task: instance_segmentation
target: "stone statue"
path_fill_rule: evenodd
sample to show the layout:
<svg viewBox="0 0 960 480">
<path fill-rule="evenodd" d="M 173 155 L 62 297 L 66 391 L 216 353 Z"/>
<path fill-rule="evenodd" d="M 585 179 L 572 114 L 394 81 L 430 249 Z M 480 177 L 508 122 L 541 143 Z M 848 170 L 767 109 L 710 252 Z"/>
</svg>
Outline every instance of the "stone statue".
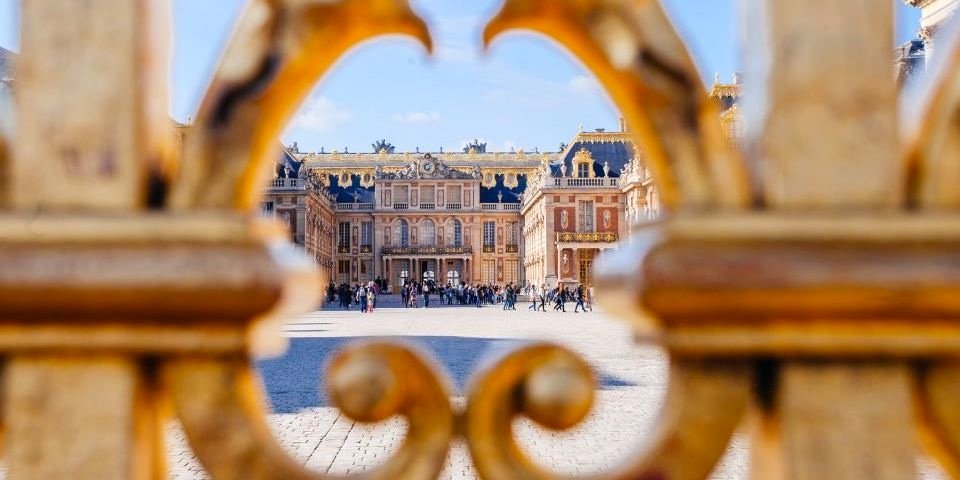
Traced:
<svg viewBox="0 0 960 480">
<path fill-rule="evenodd" d="M 561 210 L 560 219 L 560 224 L 561 228 L 565 230 L 568 228 L 569 224 L 569 215 L 567 210 Z"/>
<path fill-rule="evenodd" d="M 497 194 L 498 202 L 498 203 L 502 203 L 503 193 L 500 191 L 499 190 Z"/>
<path fill-rule="evenodd" d="M 561 177 L 566 177 L 567 173 L 567 167 L 565 163 L 562 163 L 560 167 L 561 175 Z"/>
<path fill-rule="evenodd" d="M 604 177 L 608 177 L 610 169 L 608 161 L 605 161 L 603 167 L 603 169 Z"/>
<path fill-rule="evenodd" d="M 570 270 L 570 268 L 569 253 L 565 251 L 563 254 L 562 261 L 562 271 L 567 274 Z"/>
</svg>

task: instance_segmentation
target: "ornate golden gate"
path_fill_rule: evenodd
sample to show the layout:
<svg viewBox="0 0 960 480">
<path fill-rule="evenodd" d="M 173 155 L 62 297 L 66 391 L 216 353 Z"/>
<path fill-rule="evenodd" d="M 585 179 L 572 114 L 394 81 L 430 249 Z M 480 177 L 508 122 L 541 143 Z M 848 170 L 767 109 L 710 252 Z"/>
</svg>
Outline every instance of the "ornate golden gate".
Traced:
<svg viewBox="0 0 960 480">
<path fill-rule="evenodd" d="M 595 72 L 624 113 L 647 156 L 671 215 L 606 275 L 610 286 L 639 286 L 603 294 L 647 336 L 663 344 L 672 358 L 668 398 L 654 436 L 626 465 L 598 478 L 699 479 L 706 476 L 743 420 L 752 439 L 752 476 L 763 479 L 906 478 L 914 474 L 914 427 L 948 473 L 960 476 L 960 250 L 960 135 L 956 130 L 960 90 L 960 36 L 938 48 L 943 68 L 932 77 L 903 143 L 899 139 L 889 49 L 893 22 L 890 2 L 846 0 L 748 0 L 747 26 L 752 35 L 746 116 L 750 129 L 744 157 L 726 151 L 716 114 L 681 43 L 656 0 L 509 0 L 485 31 L 486 42 L 508 28 L 531 28 L 558 40 Z M 0 334 L 4 448 L 10 479 L 163 477 L 162 423 L 172 414 L 181 420 L 191 445 L 212 478 L 320 478 L 286 456 L 270 435 L 249 356 L 277 343 L 267 320 L 308 306 L 320 289 L 311 270 L 287 252 L 283 233 L 252 215 L 284 122 L 318 78 L 350 47 L 375 35 L 401 32 L 430 45 L 426 28 L 401 0 L 252 0 L 179 154 L 167 129 L 163 46 L 168 34 L 161 1 L 31 0 L 22 3 L 22 54 L 18 66 L 16 133 L 1 142 Z M 416 352 L 388 343 L 353 346 L 333 361 L 328 382 L 332 400 L 349 417 L 373 422 L 398 413 L 407 417 L 410 433 L 392 460 L 362 478 L 436 478 L 453 437 L 465 437 L 480 475 L 490 479 L 554 477 L 524 456 L 512 437 L 511 420 L 521 414 L 557 430 L 575 425 L 589 410 L 595 386 L 586 363 L 561 347 L 541 344 L 520 348 L 478 376 L 464 412 L 454 412 L 438 375 Z"/>
</svg>

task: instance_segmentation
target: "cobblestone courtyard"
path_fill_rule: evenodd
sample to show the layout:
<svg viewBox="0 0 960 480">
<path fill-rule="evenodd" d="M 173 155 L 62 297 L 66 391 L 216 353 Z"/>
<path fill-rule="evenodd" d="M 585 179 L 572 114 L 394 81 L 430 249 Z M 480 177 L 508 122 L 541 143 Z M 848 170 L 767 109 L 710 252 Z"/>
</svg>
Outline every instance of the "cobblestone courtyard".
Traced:
<svg viewBox="0 0 960 480">
<path fill-rule="evenodd" d="M 289 322 L 283 329 L 290 338 L 289 348 L 283 357 L 258 362 L 274 413 L 269 418 L 280 443 L 309 468 L 333 474 L 346 474 L 370 468 L 384 461 L 404 436 L 405 426 L 400 419 L 375 426 L 352 423 L 329 405 L 323 393 L 323 371 L 326 360 L 344 343 L 363 338 L 392 337 L 419 344 L 436 359 L 448 375 L 461 406 L 464 387 L 476 366 L 498 350 L 531 340 L 556 341 L 580 353 L 598 371 L 599 387 L 595 409 L 587 421 L 575 430 L 561 434 L 543 430 L 527 422 L 518 422 L 514 431 L 535 460 L 559 472 L 580 474 L 608 470 L 634 450 L 651 428 L 665 392 L 667 370 L 664 355 L 655 347 L 634 345 L 626 325 L 602 313 L 548 313 L 527 311 L 527 304 L 520 304 L 517 311 L 504 311 L 497 307 L 447 307 L 424 309 L 381 308 L 371 316 L 354 311 L 318 311 Z M 172 450 L 169 467 L 173 479 L 206 478 L 175 425 L 170 425 L 168 438 Z M 747 444 L 738 436 L 714 476 L 719 479 L 746 478 Z M 458 443 L 450 452 L 443 478 L 458 479 L 475 478 L 465 447 Z M 923 478 L 938 477 L 928 470 Z"/>
</svg>

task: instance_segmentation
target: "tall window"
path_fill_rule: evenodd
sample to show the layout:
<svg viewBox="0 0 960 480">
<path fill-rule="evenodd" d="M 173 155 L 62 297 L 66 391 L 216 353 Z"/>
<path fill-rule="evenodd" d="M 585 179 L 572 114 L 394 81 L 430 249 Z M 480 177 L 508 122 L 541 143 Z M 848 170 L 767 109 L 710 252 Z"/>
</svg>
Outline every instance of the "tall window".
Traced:
<svg viewBox="0 0 960 480">
<path fill-rule="evenodd" d="M 394 244 L 401 247 L 405 247 L 409 246 L 409 225 L 407 221 L 401 219 L 398 224 L 395 228 L 394 233 Z"/>
<path fill-rule="evenodd" d="M 421 244 L 427 246 L 431 246 L 435 245 L 436 241 L 436 227 L 434 221 L 429 219 L 425 219 L 422 224 L 421 239 Z"/>
<path fill-rule="evenodd" d="M 594 201 L 578 201 L 578 231 L 584 233 L 590 233 L 594 232 Z"/>
<path fill-rule="evenodd" d="M 373 222 L 365 221 L 361 223 L 361 245 L 366 246 L 371 246 L 373 242 Z"/>
<path fill-rule="evenodd" d="M 516 260 L 506 260 L 505 263 L 504 279 L 504 283 L 512 283 L 517 284 L 519 277 L 519 262 Z"/>
<path fill-rule="evenodd" d="M 338 260 L 337 278 L 339 283 L 348 283 L 350 280 L 350 260 Z"/>
<path fill-rule="evenodd" d="M 343 247 L 350 247 L 350 222 L 340 222 L 339 225 L 338 246 Z"/>
<path fill-rule="evenodd" d="M 453 246 L 459 247 L 463 245 L 462 224 L 459 220 L 453 220 L 453 225 L 452 229 L 453 235 Z"/>
<path fill-rule="evenodd" d="M 482 260 L 481 281 L 482 283 L 491 284 L 495 283 L 496 279 L 496 260 L 492 259 L 486 259 Z"/>
<path fill-rule="evenodd" d="M 518 222 L 507 222 L 507 245 L 518 245 Z"/>
<path fill-rule="evenodd" d="M 483 222 L 483 245 L 485 249 L 489 248 L 493 248 L 495 245 L 495 222 L 491 221 Z"/>
</svg>

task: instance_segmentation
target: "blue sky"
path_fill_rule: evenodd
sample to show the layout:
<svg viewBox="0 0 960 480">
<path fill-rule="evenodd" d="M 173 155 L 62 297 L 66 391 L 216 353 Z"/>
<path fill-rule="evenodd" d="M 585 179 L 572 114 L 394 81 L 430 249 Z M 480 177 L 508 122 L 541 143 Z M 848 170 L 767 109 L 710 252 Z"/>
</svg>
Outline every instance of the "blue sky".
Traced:
<svg viewBox="0 0 960 480">
<path fill-rule="evenodd" d="M 560 142 L 568 142 L 581 124 L 586 128 L 616 128 L 618 113 L 588 72 L 560 48 L 540 37 L 519 33 L 504 37 L 485 55 L 480 49 L 480 30 L 485 20 L 497 9 L 502 0 L 412 0 L 415 10 L 429 21 L 435 37 L 436 55 L 429 59 L 417 44 L 400 38 L 387 38 L 363 45 L 346 57 L 334 71 L 320 82 L 284 135 L 285 144 L 296 140 L 304 151 L 332 150 L 369 151 L 371 142 L 384 137 L 403 151 L 429 151 L 457 149 L 475 137 L 488 143 L 488 150 L 516 149 L 554 151 Z M 174 43 L 171 70 L 172 101 L 171 116 L 185 122 L 194 112 L 245 0 L 173 0 Z M 662 0 L 694 55 L 706 84 L 711 82 L 716 71 L 726 80 L 738 67 L 737 0 Z M 18 0 L 0 0 L 0 47 L 18 50 Z M 915 36 L 918 26 L 919 11 L 905 6 L 901 0 L 892 0 L 898 7 L 897 44 Z"/>
</svg>

